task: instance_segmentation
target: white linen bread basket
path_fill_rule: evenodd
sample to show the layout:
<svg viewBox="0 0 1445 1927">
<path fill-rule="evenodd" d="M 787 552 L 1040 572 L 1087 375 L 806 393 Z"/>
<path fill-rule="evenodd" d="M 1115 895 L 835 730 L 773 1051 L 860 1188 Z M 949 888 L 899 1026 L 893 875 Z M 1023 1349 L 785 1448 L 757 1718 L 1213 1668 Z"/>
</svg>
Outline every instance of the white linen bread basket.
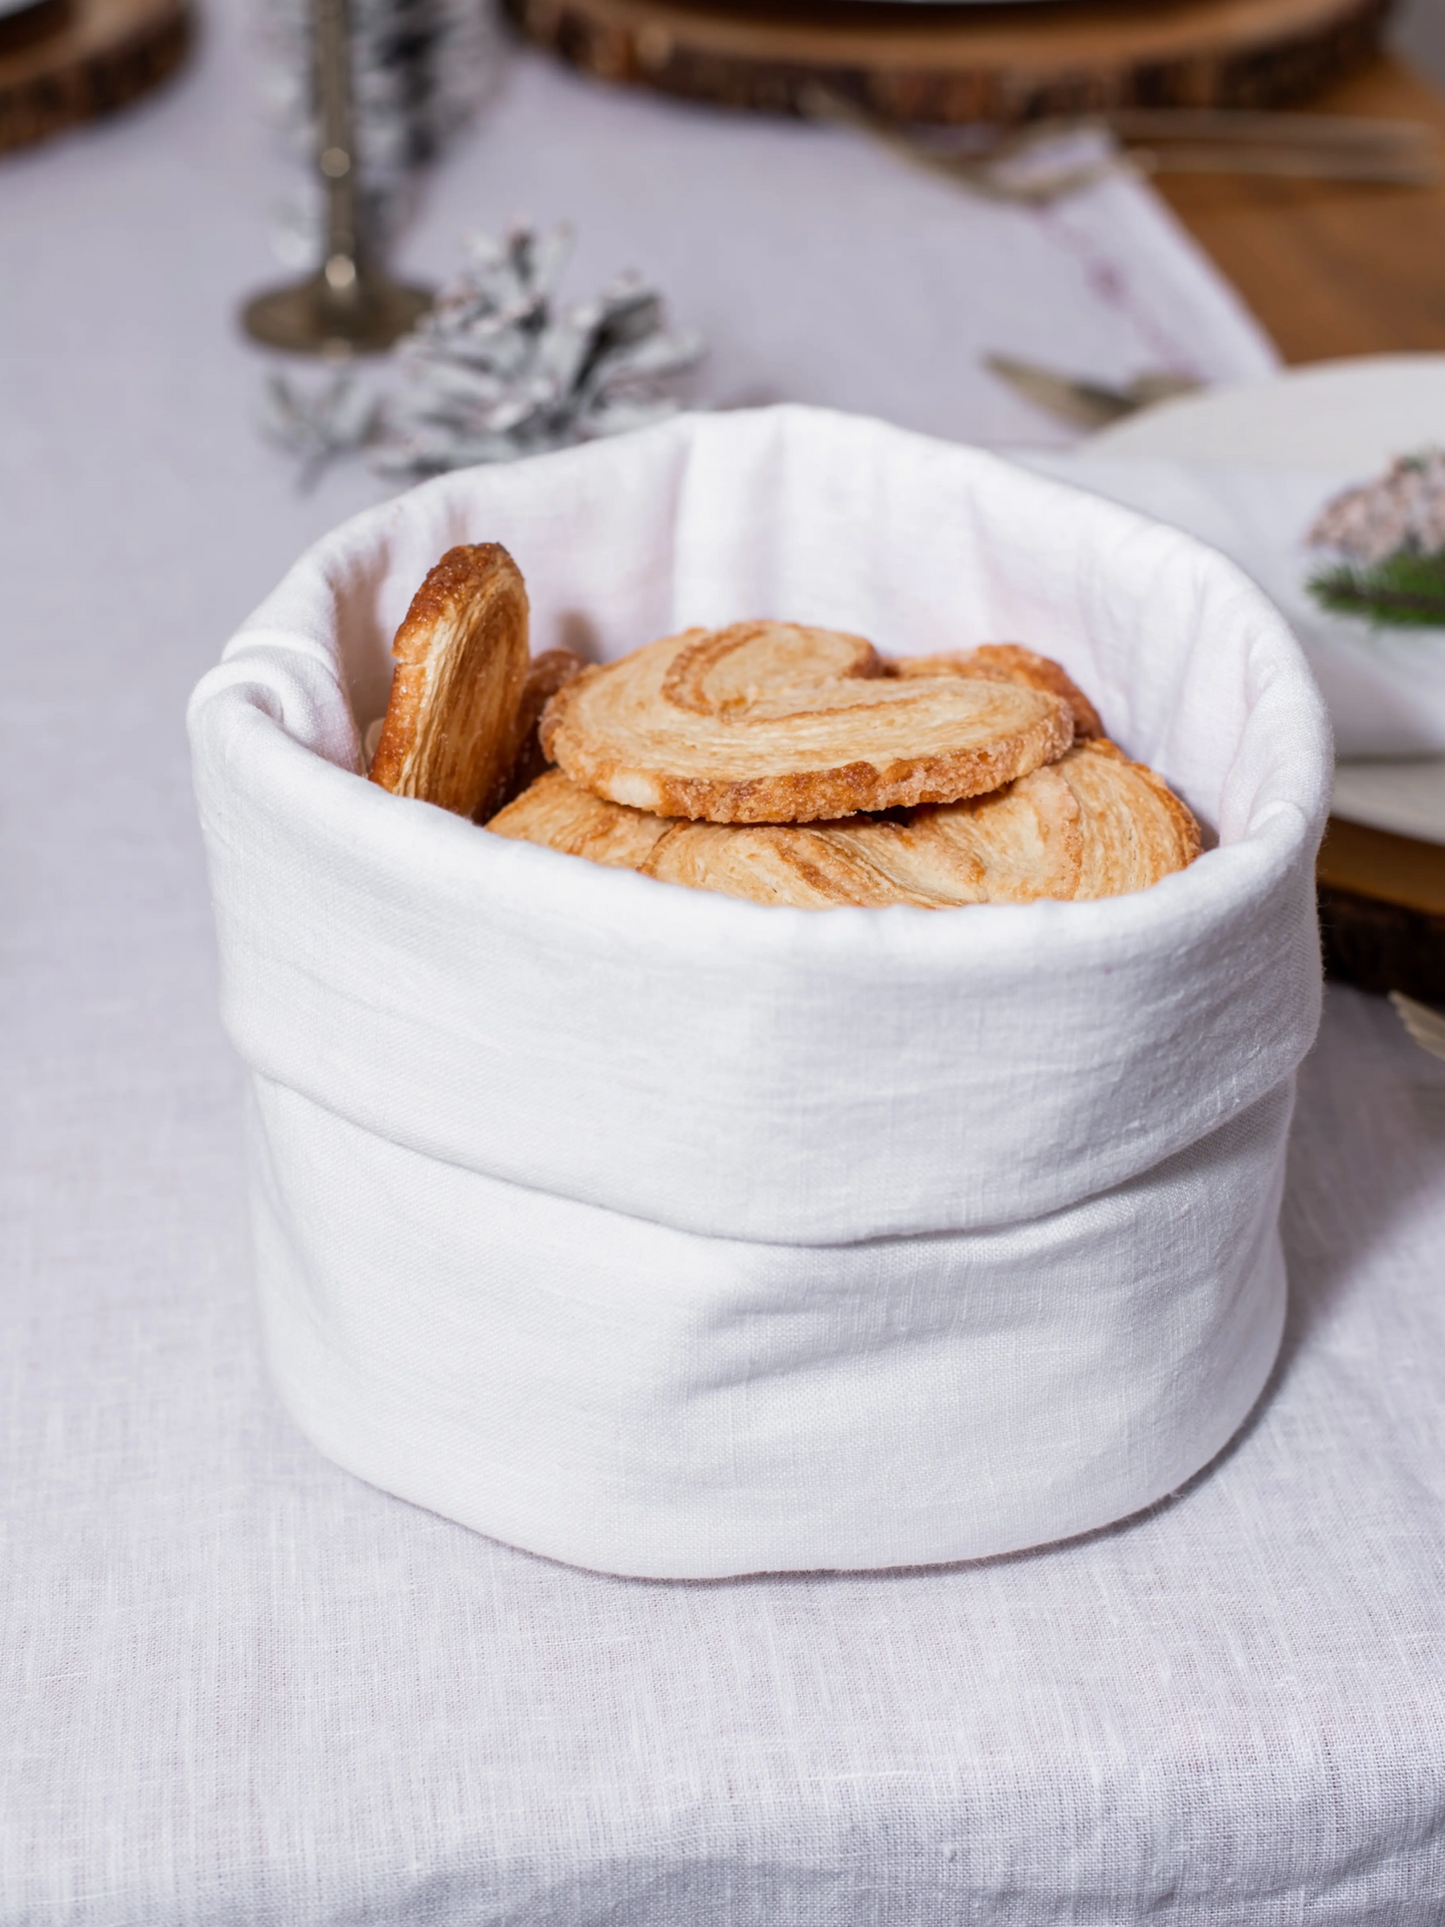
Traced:
<svg viewBox="0 0 1445 1927">
<path fill-rule="evenodd" d="M 274 1378 L 296 1421 L 327 1455 L 378 1486 L 522 1548 L 617 1574 L 697 1578 L 775 1569 L 890 1567 L 994 1555 L 1101 1527 L 1167 1495 L 1219 1451 L 1262 1391 L 1278 1346 L 1286 1289 L 1276 1224 L 1295 1069 L 1316 1029 L 1320 991 L 1312 863 L 1327 803 L 1329 746 L 1322 704 L 1289 632 L 1238 570 L 1191 539 L 981 453 L 828 412 L 786 408 L 698 417 L 513 467 L 455 473 L 356 518 L 315 546 L 249 621 L 195 692 L 189 720 L 220 942 L 225 1026 L 251 1072 L 250 1180 L 261 1304 Z M 502 838 L 360 779 L 359 731 L 386 706 L 390 639 L 419 581 L 450 544 L 504 542 L 529 583 L 534 650 L 566 642 L 608 659 L 682 626 L 769 615 L 858 631 L 897 655 L 1010 639 L 1059 658 L 1099 706 L 1111 735 L 1180 790 L 1218 845 L 1152 890 L 1112 901 L 938 910 L 774 910 L 657 882 Z"/>
</svg>

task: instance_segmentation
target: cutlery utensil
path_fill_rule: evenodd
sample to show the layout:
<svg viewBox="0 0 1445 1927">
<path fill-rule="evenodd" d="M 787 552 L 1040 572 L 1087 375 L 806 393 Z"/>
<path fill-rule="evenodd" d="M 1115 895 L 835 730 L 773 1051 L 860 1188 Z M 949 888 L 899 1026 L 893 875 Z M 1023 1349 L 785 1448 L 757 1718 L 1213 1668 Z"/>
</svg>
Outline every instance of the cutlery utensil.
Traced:
<svg viewBox="0 0 1445 1927">
<path fill-rule="evenodd" d="M 1406 1030 L 1417 1045 L 1428 1053 L 1438 1058 L 1445 1059 L 1445 1013 L 1396 991 L 1390 991 L 1389 997 Z"/>
<path fill-rule="evenodd" d="M 1168 371 L 1150 372 L 1119 387 L 1068 374 L 1008 355 L 990 354 L 984 357 L 985 366 L 1027 399 L 1079 427 L 1092 430 L 1107 426 L 1158 402 L 1198 390 L 1203 385 L 1195 379 Z"/>
</svg>

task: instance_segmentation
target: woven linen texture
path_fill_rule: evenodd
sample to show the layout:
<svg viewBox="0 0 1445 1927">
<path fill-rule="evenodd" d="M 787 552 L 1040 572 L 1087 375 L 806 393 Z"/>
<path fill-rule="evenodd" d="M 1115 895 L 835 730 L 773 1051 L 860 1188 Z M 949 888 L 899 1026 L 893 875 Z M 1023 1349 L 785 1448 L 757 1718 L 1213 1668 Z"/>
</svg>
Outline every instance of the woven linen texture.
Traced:
<svg viewBox="0 0 1445 1927">
<path fill-rule="evenodd" d="M 1439 1171 L 1445 1155 L 1445 1069 L 1414 1049 L 1382 1002 L 1332 990 L 1324 1031 L 1302 1074 L 1284 1219 L 1293 1304 L 1280 1365 L 1256 1416 L 1218 1463 L 1149 1515 L 1066 1547 L 932 1571 L 674 1584 L 607 1579 L 525 1555 L 380 1494 L 322 1460 L 281 1413 L 259 1366 L 234 1125 L 219 1068 L 188 1088 L 177 1037 L 150 1069 L 130 1042 L 131 1096 L 171 1124 L 115 1142 L 84 1078 L 55 1093 L 31 1162 L 67 1200 L 6 1304 L 4 1641 L 0 1643 L 0 1888 L 6 1922 L 73 1921 L 96 1927 L 318 1927 L 339 1921 L 730 1927 L 1063 1927 L 1161 1920 L 1204 1927 L 1433 1927 L 1445 1906 L 1445 1534 Z M 158 1201 L 118 1264 L 78 1149 L 103 1170 L 113 1211 L 141 1189 Z"/>
<path fill-rule="evenodd" d="M 1257 1396 L 1279 1341 L 1285 1286 L 1275 1227 L 1294 1068 L 1314 1032 L 1320 983 L 1311 873 L 1328 772 L 1324 713 L 1292 638 L 1233 568 L 1186 539 L 981 455 L 824 411 L 780 409 L 692 419 L 526 466 L 450 477 L 342 528 L 311 552 L 241 630 L 191 704 L 197 778 L 220 930 L 226 1024 L 256 1076 L 251 1142 L 259 1283 L 276 1379 L 301 1427 L 330 1455 L 380 1486 L 528 1549 L 612 1572 L 687 1579 L 786 1569 L 884 1567 L 1007 1552 L 1097 1527 L 1158 1499 L 1215 1454 Z M 664 629 L 782 611 L 865 632 L 893 650 L 1018 634 L 1049 648 L 1102 700 L 1116 735 L 1182 786 L 1219 844 L 1157 889 L 1112 901 L 950 912 L 768 911 L 533 850 L 357 780 L 356 737 L 386 690 L 385 638 L 428 557 L 483 534 L 509 543 L 530 583 L 536 644 L 580 628 L 609 657 Z"/>
</svg>

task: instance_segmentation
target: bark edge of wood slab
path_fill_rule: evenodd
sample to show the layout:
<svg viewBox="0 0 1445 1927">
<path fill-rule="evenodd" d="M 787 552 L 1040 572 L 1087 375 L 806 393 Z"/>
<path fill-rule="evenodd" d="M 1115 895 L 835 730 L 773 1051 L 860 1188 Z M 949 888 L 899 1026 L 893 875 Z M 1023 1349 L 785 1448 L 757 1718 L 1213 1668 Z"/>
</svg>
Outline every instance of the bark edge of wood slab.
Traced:
<svg viewBox="0 0 1445 1927">
<path fill-rule="evenodd" d="M 1375 55 L 1395 0 L 1179 0 L 1146 10 L 1128 0 L 1019 6 L 945 6 L 837 0 L 835 4 L 691 4 L 689 0 L 503 0 L 506 11 L 525 35 L 594 77 L 750 110 L 797 114 L 806 88 L 819 84 L 887 119 L 936 123 L 1013 122 L 1127 106 L 1271 107 L 1306 99 Z"/>
<path fill-rule="evenodd" d="M 118 110 L 164 82 L 181 66 L 192 44 L 195 23 L 187 0 L 41 0 L 41 4 L 0 21 L 0 153 L 32 145 L 84 122 Z"/>
<path fill-rule="evenodd" d="M 1320 853 L 1317 875 L 1322 945 L 1327 976 L 1381 995 L 1395 989 L 1435 1007 L 1445 1008 L 1445 847 L 1332 818 Z"/>
</svg>

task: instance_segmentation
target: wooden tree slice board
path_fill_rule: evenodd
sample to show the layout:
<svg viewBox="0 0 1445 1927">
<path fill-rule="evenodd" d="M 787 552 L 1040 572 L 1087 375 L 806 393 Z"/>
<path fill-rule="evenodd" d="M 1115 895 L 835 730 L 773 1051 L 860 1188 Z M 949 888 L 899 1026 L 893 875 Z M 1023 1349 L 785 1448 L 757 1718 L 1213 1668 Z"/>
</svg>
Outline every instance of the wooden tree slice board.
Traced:
<svg viewBox="0 0 1445 1927">
<path fill-rule="evenodd" d="M 1374 53 L 1393 0 L 1057 0 L 1025 5 L 948 6 L 795 0 L 694 4 L 687 0 L 503 0 L 528 36 L 601 79 L 642 84 L 687 97 L 764 111 L 797 112 L 804 89 L 818 82 L 890 119 L 945 123 L 1019 120 L 1134 105 L 1266 107 L 1305 97 Z"/>
<path fill-rule="evenodd" d="M 1377 993 L 1399 990 L 1425 1003 L 1445 1008 L 1445 847 L 1332 817 L 1318 860 L 1317 879 L 1325 960 L 1328 974 Z"/>
<path fill-rule="evenodd" d="M 187 0 L 42 0 L 42 4 L 0 18 L 0 151 L 26 145 L 126 105 L 168 77 L 182 63 L 191 41 L 191 20 Z"/>
</svg>

